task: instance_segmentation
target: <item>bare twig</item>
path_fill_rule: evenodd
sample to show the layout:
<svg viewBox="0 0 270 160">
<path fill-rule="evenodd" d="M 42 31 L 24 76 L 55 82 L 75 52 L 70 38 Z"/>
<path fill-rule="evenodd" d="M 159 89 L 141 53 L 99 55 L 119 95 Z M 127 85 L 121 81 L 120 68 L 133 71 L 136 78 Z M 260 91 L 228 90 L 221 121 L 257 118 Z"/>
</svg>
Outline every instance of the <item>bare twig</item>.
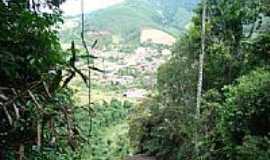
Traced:
<svg viewBox="0 0 270 160">
<path fill-rule="evenodd" d="M 37 83 L 32 85 L 28 90 L 26 90 L 23 92 L 19 94 L 16 95 L 18 96 L 15 96 L 11 99 L 5 103 L 4 102 L 4 106 L 7 106 L 12 104 L 19 98 L 27 94 L 29 92 L 27 91 L 33 89 L 38 86 L 41 82 L 40 81 L 38 82 Z"/>
<path fill-rule="evenodd" d="M 12 126 L 13 124 L 13 120 L 9 112 L 8 111 L 8 110 L 6 106 L 3 106 L 4 112 L 8 120 L 10 125 Z"/>
<path fill-rule="evenodd" d="M 20 119 L 20 115 L 19 110 L 15 102 L 14 101 L 13 105 L 12 105 L 15 112 L 16 118 L 16 120 Z M 15 96 L 19 96 L 18 95 L 15 89 L 13 88 L 11 88 L 12 91 Z"/>
<path fill-rule="evenodd" d="M 47 83 L 44 81 L 43 80 L 43 85 L 46 92 L 49 98 L 50 97 L 51 99 L 52 96 L 49 90 Z"/>
<path fill-rule="evenodd" d="M 4 94 L 0 94 L 0 99 L 5 100 L 3 101 L 7 101 L 8 100 L 8 96 L 7 98 Z"/>
<path fill-rule="evenodd" d="M 41 139 L 42 134 L 41 127 L 42 129 L 41 124 L 38 120 L 37 122 L 37 143 L 36 141 L 37 145 L 37 148 L 40 149 L 41 147 L 41 143 L 42 143 L 41 141 L 42 137 Z"/>
<path fill-rule="evenodd" d="M 13 88 L 11 88 L 12 91 L 15 96 L 17 96 L 18 95 L 15 89 Z"/>
<path fill-rule="evenodd" d="M 38 102 L 33 94 L 30 90 L 31 89 L 27 90 L 29 95 L 30 95 L 31 99 L 33 100 L 35 104 L 38 108 L 40 110 L 42 110 L 42 108 L 40 104 Z"/>
<path fill-rule="evenodd" d="M 16 118 L 17 120 L 20 119 L 19 109 L 17 107 L 15 103 L 13 103 L 13 108 L 15 112 Z"/>
<path fill-rule="evenodd" d="M 9 88 L 5 87 L 0 87 L 0 90 L 9 90 Z"/>
</svg>

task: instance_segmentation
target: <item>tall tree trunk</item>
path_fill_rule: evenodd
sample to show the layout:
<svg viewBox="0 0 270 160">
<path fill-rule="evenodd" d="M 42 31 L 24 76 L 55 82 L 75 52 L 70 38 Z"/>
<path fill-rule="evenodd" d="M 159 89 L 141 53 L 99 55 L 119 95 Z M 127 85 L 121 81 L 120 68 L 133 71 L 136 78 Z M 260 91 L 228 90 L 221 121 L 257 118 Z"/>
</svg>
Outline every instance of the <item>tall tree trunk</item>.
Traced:
<svg viewBox="0 0 270 160">
<path fill-rule="evenodd" d="M 199 67 L 198 78 L 197 91 L 197 95 L 196 112 L 196 127 L 195 144 L 197 154 L 199 154 L 199 124 L 200 118 L 202 93 L 203 81 L 203 71 L 205 52 L 205 48 L 206 30 L 206 14 L 207 2 L 206 0 L 202 0 L 203 9 L 202 10 L 202 18 L 201 35 L 201 53 L 199 57 Z"/>
</svg>

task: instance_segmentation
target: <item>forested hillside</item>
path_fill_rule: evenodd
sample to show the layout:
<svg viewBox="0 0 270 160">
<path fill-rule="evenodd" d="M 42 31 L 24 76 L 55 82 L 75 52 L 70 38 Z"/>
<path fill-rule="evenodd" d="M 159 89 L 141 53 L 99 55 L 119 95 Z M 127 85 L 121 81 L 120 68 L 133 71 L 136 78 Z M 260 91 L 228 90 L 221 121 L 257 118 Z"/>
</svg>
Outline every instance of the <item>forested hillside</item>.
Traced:
<svg viewBox="0 0 270 160">
<path fill-rule="evenodd" d="M 180 0 L 182 1 L 168 0 L 164 1 L 164 0 L 127 0 L 122 3 L 105 9 L 96 11 L 92 13 L 86 14 L 86 27 L 88 35 L 87 40 L 90 41 L 97 38 L 102 40 L 100 44 L 102 46 L 111 47 L 114 43 L 119 49 L 123 44 L 123 48 L 129 48 L 133 49 L 139 46 L 140 40 L 140 33 L 142 29 L 147 28 L 151 28 L 158 29 L 162 31 L 166 32 L 176 37 L 182 33 L 183 33 L 189 21 L 192 16 L 192 10 L 197 3 L 197 0 Z M 64 43 L 69 42 L 70 39 L 74 39 L 80 42 L 80 31 L 77 29 L 80 24 L 80 19 L 76 16 L 75 16 L 65 18 L 70 23 L 75 24 L 74 26 L 66 29 L 65 28 L 61 35 Z"/>
<path fill-rule="evenodd" d="M 270 160 L 270 0 L 264 0 L 127 0 L 122 3 L 90 13 L 85 13 L 81 2 L 82 14 L 64 18 L 60 5 L 69 0 L 0 0 L 0 160 Z M 149 35 L 157 39 L 147 39 Z M 164 41 L 157 43 L 158 38 Z M 102 2 L 93 0 L 96 4 Z"/>
</svg>

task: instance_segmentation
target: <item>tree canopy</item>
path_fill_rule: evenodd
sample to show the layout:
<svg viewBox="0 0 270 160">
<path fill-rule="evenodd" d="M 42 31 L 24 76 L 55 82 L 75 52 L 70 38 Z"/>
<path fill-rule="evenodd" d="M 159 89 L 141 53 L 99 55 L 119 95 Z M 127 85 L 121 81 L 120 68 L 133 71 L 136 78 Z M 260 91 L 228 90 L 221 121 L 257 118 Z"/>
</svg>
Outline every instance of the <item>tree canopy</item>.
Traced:
<svg viewBox="0 0 270 160">
<path fill-rule="evenodd" d="M 198 122 L 195 117 L 196 105 L 196 89 L 198 68 L 201 40 L 202 13 L 203 9 L 202 4 L 195 10 L 196 14 L 193 18 L 192 22 L 186 34 L 181 37 L 174 47 L 173 54 L 168 62 L 160 67 L 158 74 L 158 95 L 154 97 L 151 101 L 141 104 L 145 110 L 138 110 L 138 114 L 142 114 L 139 119 L 134 119 L 131 123 L 133 127 L 130 133 L 134 136 L 134 144 L 139 143 L 138 152 L 153 154 L 161 159 L 181 160 L 186 159 L 237 160 L 270 159 L 269 144 L 269 138 L 270 129 L 268 124 L 270 123 L 268 94 L 269 90 L 269 40 L 269 30 L 266 29 L 269 23 L 269 9 L 265 6 L 269 6 L 269 1 L 215 0 L 207 0 L 206 39 L 206 49 L 203 78 L 203 97 L 200 121 Z M 199 155 L 195 154 L 196 140 L 193 135 L 196 130 L 196 126 L 199 126 Z M 139 130 L 136 128 L 141 128 L 144 130 L 133 135 L 132 130 Z"/>
</svg>

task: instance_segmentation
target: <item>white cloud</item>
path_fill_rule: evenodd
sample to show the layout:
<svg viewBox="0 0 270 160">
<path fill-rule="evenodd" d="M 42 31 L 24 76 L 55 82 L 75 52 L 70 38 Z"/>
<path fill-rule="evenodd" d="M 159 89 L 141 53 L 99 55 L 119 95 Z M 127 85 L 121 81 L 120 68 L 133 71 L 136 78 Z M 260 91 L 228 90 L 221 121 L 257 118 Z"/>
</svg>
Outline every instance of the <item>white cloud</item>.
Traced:
<svg viewBox="0 0 270 160">
<path fill-rule="evenodd" d="M 89 12 L 105 8 L 119 3 L 121 3 L 125 0 L 84 0 L 84 4 L 85 12 Z M 80 14 L 81 10 L 81 0 L 67 0 L 62 6 L 61 8 L 63 9 L 65 15 L 71 15 Z"/>
</svg>

